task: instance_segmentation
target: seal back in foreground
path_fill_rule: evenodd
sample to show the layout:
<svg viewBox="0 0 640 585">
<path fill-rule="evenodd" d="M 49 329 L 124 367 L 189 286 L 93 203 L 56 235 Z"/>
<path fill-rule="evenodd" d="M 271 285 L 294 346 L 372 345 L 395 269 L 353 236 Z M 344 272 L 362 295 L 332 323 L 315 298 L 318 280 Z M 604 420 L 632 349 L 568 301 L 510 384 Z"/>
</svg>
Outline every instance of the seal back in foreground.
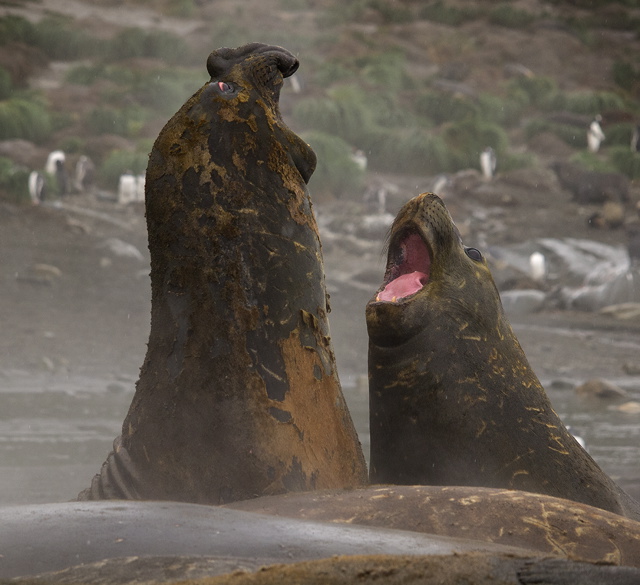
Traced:
<svg viewBox="0 0 640 585">
<path fill-rule="evenodd" d="M 498 293 L 485 259 L 477 249 L 465 247 L 442 200 L 432 193 L 424 193 L 406 203 L 391 228 L 385 281 L 366 308 L 369 341 L 370 415 L 371 449 L 370 478 L 373 483 L 479 486 L 516 489 L 573 500 L 639 520 L 640 505 L 618 487 L 573 438 L 554 411 L 505 316 Z"/>
<path fill-rule="evenodd" d="M 170 500 L 218 504 L 272 493 L 360 485 L 366 481 L 366 468 L 360 445 L 341 391 L 328 331 L 328 307 L 319 237 L 306 184 L 315 167 L 315 154 L 281 119 L 278 102 L 283 79 L 296 71 L 299 61 L 285 49 L 255 43 L 236 49 L 221 48 L 210 55 L 206 66 L 212 79 L 187 101 L 162 130 L 152 149 L 146 177 L 146 210 L 151 260 L 152 312 L 148 349 L 133 401 L 113 450 L 89 489 L 80 494 L 81 499 L 117 498 Z"/>
</svg>

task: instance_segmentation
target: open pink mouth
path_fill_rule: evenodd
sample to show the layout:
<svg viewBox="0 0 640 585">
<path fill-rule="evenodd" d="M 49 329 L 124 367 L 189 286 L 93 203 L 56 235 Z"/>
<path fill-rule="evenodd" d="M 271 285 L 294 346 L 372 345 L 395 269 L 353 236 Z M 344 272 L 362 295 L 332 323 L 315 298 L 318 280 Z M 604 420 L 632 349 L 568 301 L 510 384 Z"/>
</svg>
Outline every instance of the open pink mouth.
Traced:
<svg viewBox="0 0 640 585">
<path fill-rule="evenodd" d="M 429 281 L 431 260 L 429 250 L 421 236 L 413 232 L 408 232 L 390 252 L 389 263 L 385 280 L 386 284 L 381 292 L 376 297 L 376 301 L 395 302 L 417 293 Z"/>
</svg>

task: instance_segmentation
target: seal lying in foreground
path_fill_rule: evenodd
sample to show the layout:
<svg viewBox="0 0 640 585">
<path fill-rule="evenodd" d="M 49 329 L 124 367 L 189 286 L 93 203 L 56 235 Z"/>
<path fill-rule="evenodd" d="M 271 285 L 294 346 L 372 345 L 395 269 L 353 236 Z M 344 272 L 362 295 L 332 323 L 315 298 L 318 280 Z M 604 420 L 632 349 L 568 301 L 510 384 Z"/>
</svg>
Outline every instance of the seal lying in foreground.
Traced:
<svg viewBox="0 0 640 585">
<path fill-rule="evenodd" d="M 525 583 L 565 585 L 569 583 L 637 585 L 640 574 L 638 567 L 603 565 L 552 557 L 536 548 L 545 539 L 533 538 L 530 547 L 521 548 L 474 539 L 474 535 L 458 538 L 379 527 L 373 528 L 343 522 L 321 522 L 272 516 L 212 506 L 170 502 L 112 502 L 104 501 L 0 507 L 0 551 L 0 581 L 37 584 L 99 583 L 103 585 L 119 585 L 125 583 L 172 583 L 220 575 L 217 579 L 200 583 L 340 583 L 452 583 L 521 585 Z M 559 551 L 562 556 L 603 560 L 597 548 L 607 540 L 604 550 L 621 545 L 620 554 L 639 559 L 637 536 L 634 553 L 631 532 L 620 528 L 639 524 L 609 513 L 593 510 L 586 514 L 596 521 L 585 525 L 587 536 L 580 550 Z M 389 516 L 378 489 L 332 492 L 339 497 L 362 491 L 361 497 L 377 508 L 382 500 L 381 517 Z M 575 510 L 572 505 L 583 509 L 566 521 L 578 531 L 587 506 L 557 500 L 555 506 L 566 506 L 570 517 Z M 332 494 L 315 492 L 307 494 L 290 494 L 260 499 L 278 502 L 291 498 L 304 502 L 316 494 L 322 499 Z M 548 522 L 548 541 L 563 533 L 553 525 L 559 518 L 554 514 L 542 520 Z M 349 512 L 345 507 L 335 515 L 337 519 Z M 325 501 L 322 507 L 329 512 L 331 501 Z M 396 507 L 403 502 L 393 498 L 391 503 Z M 608 562 L 621 561 L 614 553 Z M 409 514 L 415 499 L 404 510 Z M 539 518 L 523 516 L 523 522 Z M 523 544 L 529 542 L 523 528 Z M 423 500 L 425 492 L 414 494 Z M 466 488 L 467 495 L 477 488 Z"/>
<path fill-rule="evenodd" d="M 146 211 L 151 261 L 152 313 L 148 349 L 133 401 L 113 450 L 89 489 L 79 494 L 80 499 L 154 499 L 216 504 L 289 491 L 350 487 L 366 483 L 366 464 L 339 384 L 327 321 L 328 306 L 318 232 L 306 183 L 315 169 L 316 155 L 281 119 L 278 104 L 283 79 L 296 71 L 299 61 L 283 48 L 254 43 L 237 49 L 220 49 L 210 54 L 206 65 L 211 78 L 166 124 L 154 144 L 146 174 Z"/>
<path fill-rule="evenodd" d="M 479 250 L 465 247 L 441 198 L 426 192 L 406 203 L 392 225 L 384 283 L 365 309 L 369 336 L 370 421 L 371 443 L 370 480 L 374 483 L 481 486 L 516 489 L 569 499 L 640 520 L 640 505 L 618 487 L 573 438 L 553 410 L 505 316 L 498 293 L 485 260 Z"/>
<path fill-rule="evenodd" d="M 526 549 L 533 552 L 556 555 L 575 560 L 640 567 L 640 522 L 590 506 L 564 499 L 522 491 L 468 486 L 372 486 L 350 490 L 330 490 L 269 496 L 228 504 L 225 508 L 295 518 L 300 520 L 329 522 L 333 525 L 360 525 L 437 535 L 448 538 L 460 538 Z"/>
</svg>

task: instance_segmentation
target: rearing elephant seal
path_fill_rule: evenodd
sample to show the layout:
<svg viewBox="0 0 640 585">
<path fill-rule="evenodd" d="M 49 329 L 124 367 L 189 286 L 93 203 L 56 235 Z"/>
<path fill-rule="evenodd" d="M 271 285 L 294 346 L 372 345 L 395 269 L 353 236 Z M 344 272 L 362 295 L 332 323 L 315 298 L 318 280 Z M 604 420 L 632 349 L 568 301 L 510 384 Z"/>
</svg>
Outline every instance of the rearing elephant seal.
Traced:
<svg viewBox="0 0 640 585">
<path fill-rule="evenodd" d="M 500 299 L 486 262 L 478 250 L 465 247 L 443 202 L 434 194 L 424 193 L 409 201 L 400 212 L 391 229 L 387 266 L 383 285 L 365 308 L 369 335 L 370 421 L 371 443 L 370 480 L 375 483 L 485 486 L 516 489 L 574 500 L 640 520 L 640 505 L 622 491 L 598 466 L 568 432 L 552 408 L 504 314 Z"/>
<path fill-rule="evenodd" d="M 79 499 L 155 499 L 217 504 L 273 493 L 365 484 L 366 468 L 360 445 L 340 388 L 328 328 L 328 308 L 318 231 L 306 185 L 315 167 L 315 154 L 281 119 L 278 104 L 283 79 L 296 71 L 299 61 L 282 47 L 252 44 L 236 49 L 221 48 L 210 55 L 206 65 L 211 78 L 168 122 L 154 144 L 146 174 L 146 210 L 151 260 L 152 307 L 149 346 L 133 400 L 113 450 L 89 489 L 80 494 Z"/>
</svg>

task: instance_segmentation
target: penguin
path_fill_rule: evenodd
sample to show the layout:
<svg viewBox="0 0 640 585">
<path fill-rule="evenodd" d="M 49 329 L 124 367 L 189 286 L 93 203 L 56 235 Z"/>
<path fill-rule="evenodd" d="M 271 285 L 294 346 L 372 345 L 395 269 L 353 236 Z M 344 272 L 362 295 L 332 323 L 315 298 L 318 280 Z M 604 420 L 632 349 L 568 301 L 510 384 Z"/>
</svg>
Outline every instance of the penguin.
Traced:
<svg viewBox="0 0 640 585">
<path fill-rule="evenodd" d="M 46 184 L 43 176 L 40 172 L 33 170 L 28 177 L 28 184 L 29 194 L 33 205 L 38 205 L 45 199 Z"/>
<path fill-rule="evenodd" d="M 483 175 L 485 179 L 491 179 L 495 172 L 497 164 L 497 160 L 495 152 L 492 147 L 487 147 L 480 153 L 480 164 Z"/>
<path fill-rule="evenodd" d="M 590 152 L 595 153 L 599 150 L 601 142 L 605 140 L 605 136 L 600 125 L 602 118 L 600 115 L 596 115 L 594 119 L 591 123 L 588 130 L 587 135 L 588 148 Z"/>
<path fill-rule="evenodd" d="M 138 188 L 137 187 L 137 180 L 135 175 L 130 170 L 120 176 L 118 186 L 117 199 L 118 203 L 123 204 L 131 203 L 137 201 L 138 196 L 137 195 Z"/>
<path fill-rule="evenodd" d="M 93 183 L 95 172 L 95 166 L 89 157 L 85 155 L 81 155 L 78 160 L 75 167 L 74 187 L 77 192 L 82 193 L 88 190 L 88 189 Z"/>
<path fill-rule="evenodd" d="M 530 255 L 529 261 L 530 269 L 530 275 L 532 279 L 536 281 L 540 281 L 544 280 L 547 274 L 547 269 L 545 256 L 539 252 L 535 252 Z"/>
</svg>

